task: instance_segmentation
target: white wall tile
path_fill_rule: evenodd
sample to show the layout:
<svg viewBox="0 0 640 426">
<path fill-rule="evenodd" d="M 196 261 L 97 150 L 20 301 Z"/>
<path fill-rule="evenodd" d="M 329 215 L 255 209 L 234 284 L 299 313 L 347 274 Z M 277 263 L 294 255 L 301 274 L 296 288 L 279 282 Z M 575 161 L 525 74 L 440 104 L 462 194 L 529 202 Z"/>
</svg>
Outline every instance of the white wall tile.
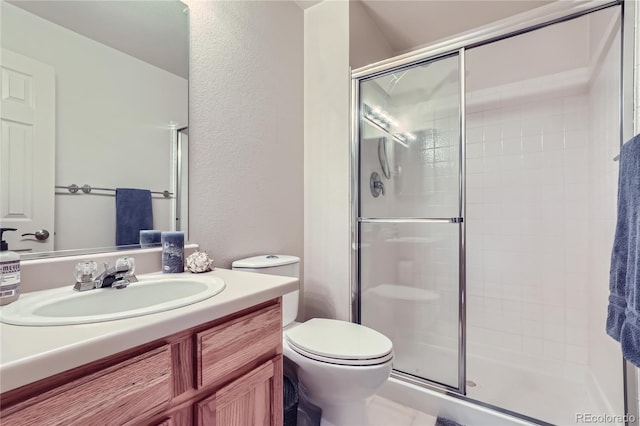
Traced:
<svg viewBox="0 0 640 426">
<path fill-rule="evenodd" d="M 478 143 L 468 145 L 467 170 L 472 181 L 467 187 L 468 246 L 467 255 L 472 266 L 467 269 L 467 281 L 471 283 L 469 304 L 480 303 L 484 310 L 472 308 L 470 317 L 485 322 L 471 325 L 470 335 L 480 331 L 485 338 L 473 340 L 504 350 L 524 353 L 544 359 L 553 359 L 584 365 L 585 361 L 577 348 L 583 348 L 586 326 L 586 297 L 574 295 L 588 249 L 589 216 L 586 212 L 589 193 L 588 176 L 588 116 L 586 108 L 587 97 L 584 92 L 564 96 L 561 89 L 555 97 L 529 96 L 519 90 L 511 93 L 501 92 L 502 108 L 481 110 L 479 100 L 474 106 L 472 141 L 477 142 L 482 131 L 482 151 Z M 482 235 L 481 243 L 473 244 L 473 235 Z M 579 212 L 572 221 L 566 221 L 574 210 Z M 540 81 L 530 86 L 538 90 Z M 571 307 L 571 312 L 565 313 L 565 306 Z"/>
<path fill-rule="evenodd" d="M 588 361 L 588 354 L 586 346 L 570 345 L 566 345 L 566 360 L 573 363 L 583 365 L 587 365 Z"/>
<path fill-rule="evenodd" d="M 530 356 L 537 357 L 542 357 L 544 353 L 543 341 L 542 338 L 536 337 L 523 337 L 522 349 L 523 353 L 524 353 Z"/>
<path fill-rule="evenodd" d="M 565 360 L 566 346 L 564 343 L 556 342 L 557 341 L 544 340 L 543 344 L 544 356 L 546 358 L 561 360 Z"/>
</svg>

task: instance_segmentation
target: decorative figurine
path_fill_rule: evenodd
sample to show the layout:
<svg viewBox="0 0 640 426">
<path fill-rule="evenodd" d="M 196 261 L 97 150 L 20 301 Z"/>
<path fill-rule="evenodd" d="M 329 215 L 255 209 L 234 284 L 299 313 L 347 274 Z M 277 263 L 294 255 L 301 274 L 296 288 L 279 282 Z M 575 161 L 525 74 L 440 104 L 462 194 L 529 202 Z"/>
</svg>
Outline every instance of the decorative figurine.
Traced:
<svg viewBox="0 0 640 426">
<path fill-rule="evenodd" d="M 186 265 L 188 270 L 193 273 L 201 273 L 211 271 L 215 259 L 210 258 L 206 252 L 196 251 L 188 256 L 186 260 Z"/>
</svg>

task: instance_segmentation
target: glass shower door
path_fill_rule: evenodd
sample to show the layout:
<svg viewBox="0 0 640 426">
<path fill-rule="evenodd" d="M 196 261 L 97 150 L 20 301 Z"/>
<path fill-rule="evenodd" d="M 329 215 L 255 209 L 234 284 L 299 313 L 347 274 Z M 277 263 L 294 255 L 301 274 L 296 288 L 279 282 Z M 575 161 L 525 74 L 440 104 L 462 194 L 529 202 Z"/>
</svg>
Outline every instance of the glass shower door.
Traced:
<svg viewBox="0 0 640 426">
<path fill-rule="evenodd" d="M 359 134 L 358 276 L 360 295 L 360 322 L 385 334 L 393 341 L 395 354 L 394 367 L 396 371 L 463 391 L 463 363 L 461 332 L 460 261 L 462 230 L 460 130 L 461 126 L 460 63 L 458 54 L 393 71 L 361 81 L 359 87 L 360 127 Z"/>
</svg>

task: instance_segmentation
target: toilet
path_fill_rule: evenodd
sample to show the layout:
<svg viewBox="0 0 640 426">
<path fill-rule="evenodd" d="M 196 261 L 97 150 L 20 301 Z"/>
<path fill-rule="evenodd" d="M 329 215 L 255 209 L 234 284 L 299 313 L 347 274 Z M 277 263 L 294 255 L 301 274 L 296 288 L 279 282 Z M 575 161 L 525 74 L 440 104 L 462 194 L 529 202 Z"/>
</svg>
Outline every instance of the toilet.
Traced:
<svg viewBox="0 0 640 426">
<path fill-rule="evenodd" d="M 366 399 L 374 394 L 388 378 L 392 370 L 393 351 L 392 342 L 384 335 L 370 328 L 357 324 L 339 320 L 314 318 L 302 323 L 294 322 L 297 314 L 299 290 L 283 295 L 282 303 L 283 323 L 283 355 L 295 365 L 300 384 L 300 391 L 304 398 L 322 410 L 321 426 L 339 426 L 366 425 Z M 284 276 L 299 277 L 299 257 L 280 255 L 263 255 L 234 261 L 231 268 L 235 270 Z"/>
</svg>

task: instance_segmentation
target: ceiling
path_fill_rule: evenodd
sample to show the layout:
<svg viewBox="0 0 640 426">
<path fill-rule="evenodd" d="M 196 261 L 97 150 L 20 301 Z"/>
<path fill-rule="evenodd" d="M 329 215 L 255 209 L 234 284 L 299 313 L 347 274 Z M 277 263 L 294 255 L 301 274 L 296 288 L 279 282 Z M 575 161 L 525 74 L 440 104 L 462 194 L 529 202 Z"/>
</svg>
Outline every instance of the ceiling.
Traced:
<svg viewBox="0 0 640 426">
<path fill-rule="evenodd" d="M 188 78 L 188 15 L 183 13 L 187 6 L 176 0 L 131 0 L 125 1 L 103 0 L 7 0 L 12 4 L 71 30 L 185 78 Z M 362 0 L 364 6 L 395 52 L 401 53 L 432 42 L 550 3 L 554 0 L 388 0 Z M 293 0 L 302 10 L 320 4 L 320 0 Z"/>
<path fill-rule="evenodd" d="M 442 39 L 539 7 L 544 6 L 557 0 L 349 0 L 361 2 L 396 54 L 415 49 L 417 47 Z M 310 8 L 322 0 L 294 0 L 297 5 L 303 9 Z"/>
<path fill-rule="evenodd" d="M 188 14 L 183 12 L 188 6 L 176 0 L 115 1 L 111 0 L 72 1 L 58 0 L 7 0 L 12 4 L 54 23 L 177 75 L 188 79 L 189 42 Z"/>
<path fill-rule="evenodd" d="M 429 43 L 518 14 L 553 2 L 555 0 L 539 0 L 535 1 L 521 0 L 517 1 L 473 0 L 361 0 L 373 20 L 396 53 L 401 53 Z"/>
</svg>

